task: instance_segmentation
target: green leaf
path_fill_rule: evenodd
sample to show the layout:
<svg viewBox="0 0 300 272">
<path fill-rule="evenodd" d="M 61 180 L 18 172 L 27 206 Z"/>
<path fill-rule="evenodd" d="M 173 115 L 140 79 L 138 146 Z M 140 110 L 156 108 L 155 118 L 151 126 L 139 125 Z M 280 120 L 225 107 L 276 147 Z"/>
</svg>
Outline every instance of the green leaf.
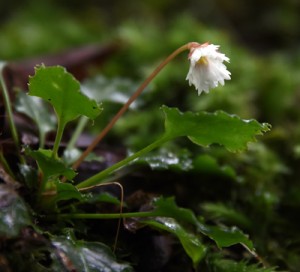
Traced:
<svg viewBox="0 0 300 272">
<path fill-rule="evenodd" d="M 222 111 L 218 111 L 214 113 L 201 112 L 197 113 L 188 112 L 182 113 L 176 108 L 169 108 L 163 105 L 162 109 L 165 115 L 165 135 L 170 139 L 182 136 L 187 136 L 193 143 L 203 146 L 208 146 L 212 144 L 220 144 L 230 151 L 234 152 L 246 149 L 248 143 L 255 141 L 255 136 L 260 135 L 270 130 L 270 125 L 265 123 L 261 124 L 254 120 L 244 120 L 235 115 L 230 115 Z"/>
<path fill-rule="evenodd" d="M 194 266 L 195 268 L 204 257 L 206 253 L 206 247 L 202 243 L 197 236 L 190 232 L 184 229 L 175 219 L 171 218 L 165 218 L 159 217 L 152 220 L 147 220 L 142 222 L 155 228 L 163 230 L 171 233 L 175 235 L 180 241 L 184 249 L 187 254 L 192 260 Z"/>
<path fill-rule="evenodd" d="M 57 237 L 52 239 L 52 244 L 54 248 L 55 253 L 53 257 L 55 263 L 52 269 L 57 272 L 64 271 L 96 272 L 100 271 L 111 272 L 129 272 L 134 270 L 128 265 L 117 262 L 115 257 L 109 248 L 105 245 L 101 243 L 95 242 L 76 241 L 66 238 L 61 237 Z"/>
<path fill-rule="evenodd" d="M 17 193 L 9 187 L 5 185 L 1 184 L 0 187 L 0 238 L 3 239 L 13 238 L 19 235 L 21 229 L 31 224 L 30 215 L 28 210 L 23 200 L 19 197 Z"/>
<path fill-rule="evenodd" d="M 75 199 L 80 201 L 85 200 L 85 197 L 79 192 L 75 186 L 69 183 L 65 183 L 58 181 L 60 180 L 56 180 L 47 183 L 47 190 L 44 194 L 42 199 L 40 203 L 40 208 L 41 206 L 43 210 L 50 211 L 54 211 L 54 210 L 58 211 L 58 203 L 59 201 Z"/>
<path fill-rule="evenodd" d="M 274 272 L 277 270 L 273 268 L 268 268 L 260 267 L 260 266 L 256 264 L 248 265 L 247 263 L 243 261 L 241 262 L 237 262 L 232 260 L 215 258 L 212 262 L 212 263 L 216 270 L 213 271 L 224 272 L 270 272 Z"/>
<path fill-rule="evenodd" d="M 253 243 L 249 240 L 248 236 L 243 233 L 236 227 L 230 228 L 215 226 L 211 226 L 201 223 L 196 217 L 194 213 L 190 210 L 185 208 L 181 208 L 177 206 L 175 202 L 173 197 L 165 198 L 160 197 L 154 201 L 155 213 L 159 216 L 167 217 L 171 217 L 175 219 L 179 222 L 183 222 L 191 224 L 195 226 L 199 232 L 207 236 L 216 242 L 219 247 L 227 247 L 236 244 L 240 243 L 246 246 L 250 251 L 254 250 Z"/>
<path fill-rule="evenodd" d="M 65 124 L 81 115 L 84 115 L 92 119 L 96 118 L 102 110 L 100 106 L 95 101 L 90 99 L 80 92 L 80 83 L 69 73 L 63 67 L 59 66 L 46 67 L 42 65 L 35 68 L 35 75 L 29 79 L 29 95 L 40 97 L 52 104 L 61 123 Z"/>
<path fill-rule="evenodd" d="M 61 175 L 65 176 L 66 177 L 71 180 L 73 179 L 76 174 L 72 169 L 68 167 L 60 160 L 52 157 L 52 151 L 50 150 L 40 149 L 36 151 L 31 150 L 29 149 L 25 149 L 26 153 L 37 161 L 38 165 L 41 170 L 43 174 L 43 179 L 47 181 L 50 177 L 54 179 Z"/>
<path fill-rule="evenodd" d="M 185 222 L 193 225 L 198 227 L 198 229 L 202 232 L 206 232 L 207 230 L 206 226 L 205 226 L 199 222 L 194 213 L 189 209 L 178 207 L 175 202 L 174 197 L 170 197 L 166 198 L 160 197 L 161 198 L 156 198 L 153 203 L 154 207 L 154 211 L 159 215 L 157 216 L 171 217 L 175 219 L 180 222 Z"/>
<path fill-rule="evenodd" d="M 44 142 L 47 133 L 56 129 L 56 120 L 53 114 L 51 113 L 43 100 L 39 98 L 29 96 L 23 92 L 19 92 L 17 95 L 15 105 L 15 109 L 19 112 L 24 114 L 31 118 L 36 124 L 38 128 L 41 142 Z"/>
<path fill-rule="evenodd" d="M 56 202 L 64 200 L 75 199 L 80 200 L 84 199 L 80 192 L 79 192 L 75 186 L 69 183 L 63 183 L 59 181 L 55 181 L 54 183 L 56 188 L 56 194 L 54 198 L 55 203 Z"/>
<path fill-rule="evenodd" d="M 118 205 L 122 204 L 124 208 L 125 206 L 126 208 L 126 203 L 121 203 L 121 201 L 116 197 L 107 192 L 102 192 L 104 193 L 96 193 L 98 194 L 89 193 L 85 195 L 85 202 L 90 203 L 95 203 L 99 202 L 108 203 L 116 205 Z"/>
<path fill-rule="evenodd" d="M 239 243 L 245 245 L 248 249 L 252 251 L 254 249 L 253 244 L 249 239 L 247 235 L 246 235 L 240 230 L 236 227 L 232 227 L 230 228 L 222 226 L 223 227 L 217 226 L 210 226 L 208 232 L 205 234 L 215 241 L 218 247 L 220 248 L 224 247 L 228 247 Z"/>
<path fill-rule="evenodd" d="M 193 167 L 193 163 L 190 152 L 184 149 L 178 150 L 175 152 L 165 149 L 160 149 L 159 151 L 155 152 L 151 152 L 151 153 L 141 157 L 136 160 L 135 163 L 145 163 L 149 165 L 153 170 L 168 170 L 168 169 L 172 170 L 187 171 L 192 169 Z"/>
</svg>

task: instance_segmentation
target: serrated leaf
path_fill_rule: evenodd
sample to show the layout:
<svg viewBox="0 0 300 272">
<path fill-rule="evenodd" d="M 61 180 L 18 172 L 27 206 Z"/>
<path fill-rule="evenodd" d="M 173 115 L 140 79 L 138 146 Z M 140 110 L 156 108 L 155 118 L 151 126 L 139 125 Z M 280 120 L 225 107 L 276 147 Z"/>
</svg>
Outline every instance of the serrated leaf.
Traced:
<svg viewBox="0 0 300 272">
<path fill-rule="evenodd" d="M 56 119 L 46 106 L 44 101 L 41 98 L 29 96 L 23 92 L 19 92 L 16 98 L 15 109 L 19 112 L 24 114 L 31 118 L 36 124 L 38 128 L 40 137 L 40 141 L 44 142 L 45 135 L 49 132 L 56 130 Z"/>
<path fill-rule="evenodd" d="M 54 179 L 61 175 L 66 176 L 69 180 L 73 179 L 76 174 L 76 172 L 70 168 L 68 167 L 60 160 L 52 157 L 52 150 L 50 150 L 40 149 L 35 151 L 28 149 L 26 149 L 26 153 L 37 161 L 38 165 L 41 170 L 43 174 L 43 179 L 47 181 L 50 177 Z"/>
<path fill-rule="evenodd" d="M 253 244 L 249 239 L 247 235 L 246 235 L 240 230 L 236 227 L 232 227 L 230 228 L 222 226 L 223 227 L 217 226 L 210 226 L 208 232 L 205 234 L 215 241 L 218 247 L 220 248 L 224 247 L 228 247 L 239 243 L 245 245 L 249 249 L 252 251 L 254 249 Z"/>
<path fill-rule="evenodd" d="M 183 136 L 187 137 L 196 144 L 203 146 L 208 146 L 212 144 L 220 144 L 230 151 L 234 152 L 246 149 L 248 143 L 256 140 L 254 136 L 261 135 L 269 130 L 270 130 L 270 125 L 265 123 L 261 124 L 254 120 L 244 120 L 235 115 L 231 115 L 221 111 L 213 113 L 202 112 L 198 113 L 187 112 L 183 113 L 176 108 L 169 108 L 163 105 L 162 109 L 165 115 L 165 135 L 170 139 Z"/>
<path fill-rule="evenodd" d="M 102 110 L 100 106 L 95 101 L 90 99 L 80 92 L 80 84 L 76 79 L 61 66 L 56 66 L 46 67 L 42 65 L 35 68 L 35 75 L 29 78 L 29 95 L 40 97 L 49 102 L 53 106 L 58 117 L 61 123 L 65 124 L 81 115 L 84 115 L 92 119 L 96 118 Z"/>
<path fill-rule="evenodd" d="M 28 210 L 23 200 L 19 196 L 16 192 L 9 187 L 5 185 L 1 184 L 0 187 L 0 235 L 1 239 L 5 239 L 12 238 L 18 236 L 22 228 L 27 227 L 25 226 L 31 225 L 30 215 Z"/>
<path fill-rule="evenodd" d="M 195 234 L 189 232 L 182 227 L 175 219 L 171 218 L 165 218 L 159 217 L 152 220 L 147 220 L 142 222 L 148 225 L 171 233 L 175 235 L 180 241 L 184 249 L 187 254 L 192 260 L 194 266 L 195 268 L 204 257 L 206 253 L 206 248 Z"/>
<path fill-rule="evenodd" d="M 129 272 L 134 270 L 128 265 L 117 262 L 115 257 L 109 248 L 105 245 L 101 243 L 95 242 L 75 241 L 62 237 L 58 237 L 51 240 L 55 250 L 55 254 L 52 259 L 56 260 L 52 271 L 58 271 L 56 272 L 65 271 L 96 272 L 100 271 L 111 272 Z"/>
</svg>

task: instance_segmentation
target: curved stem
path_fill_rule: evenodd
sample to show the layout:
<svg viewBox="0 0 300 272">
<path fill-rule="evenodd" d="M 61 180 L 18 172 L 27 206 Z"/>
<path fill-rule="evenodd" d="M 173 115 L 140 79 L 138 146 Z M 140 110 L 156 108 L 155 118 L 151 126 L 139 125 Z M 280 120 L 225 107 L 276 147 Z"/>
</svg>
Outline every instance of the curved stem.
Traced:
<svg viewBox="0 0 300 272">
<path fill-rule="evenodd" d="M 123 106 L 119 111 L 102 131 L 93 141 L 89 146 L 82 154 L 79 158 L 72 166 L 75 170 L 81 163 L 86 157 L 106 135 L 118 120 L 124 113 L 129 107 L 132 103 L 142 92 L 159 72 L 174 58 L 183 51 L 188 50 L 196 43 L 193 42 L 185 44 L 177 49 L 164 60 L 150 75 L 140 86 Z"/>
<path fill-rule="evenodd" d="M 79 189 L 86 187 L 92 186 L 98 184 L 100 184 L 103 179 L 115 171 L 135 160 L 136 158 L 140 157 L 169 140 L 169 138 L 165 136 L 164 136 L 159 139 L 141 150 L 122 160 L 108 168 L 104 170 L 84 181 L 75 186 Z"/>
</svg>

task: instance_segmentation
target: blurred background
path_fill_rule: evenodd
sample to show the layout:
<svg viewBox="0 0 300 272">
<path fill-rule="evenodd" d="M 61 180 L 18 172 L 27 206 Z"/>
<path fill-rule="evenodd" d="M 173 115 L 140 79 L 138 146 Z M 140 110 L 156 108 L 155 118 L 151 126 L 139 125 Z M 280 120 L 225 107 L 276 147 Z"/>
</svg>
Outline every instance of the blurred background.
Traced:
<svg viewBox="0 0 300 272">
<path fill-rule="evenodd" d="M 270 0 L 260 1 L 256 0 L 250 1 L 244 0 L 240 1 L 228 0 L 200 0 L 176 1 L 166 0 L 162 1 L 154 0 L 136 1 L 132 0 L 126 1 L 100 1 L 96 0 L 78 1 L 65 0 L 61 1 L 57 0 L 46 0 L 42 2 L 34 0 L 26 0 L 22 1 L 1 1 L 0 5 L 1 25 L 2 31 L 8 27 L 14 21 L 27 18 L 28 22 L 23 27 L 30 31 L 30 25 L 39 20 L 44 24 L 54 25 L 58 28 L 59 19 L 81 18 L 89 27 L 90 31 L 95 30 L 97 24 L 101 36 L 109 33 L 120 26 L 125 21 L 131 20 L 137 23 L 147 23 L 151 22 L 159 28 L 167 28 L 173 21 L 182 16 L 188 16 L 200 23 L 211 27 L 220 28 L 230 33 L 231 37 L 248 48 L 254 51 L 263 53 L 278 50 L 297 50 L 300 36 L 298 27 L 299 23 L 300 2 L 296 0 Z M 72 28 L 68 30 L 72 33 Z"/>
<path fill-rule="evenodd" d="M 118 59 L 107 64 L 103 73 L 107 76 L 117 75 L 142 80 L 157 63 L 182 44 L 192 41 L 220 44 L 223 52 L 231 58 L 229 66 L 233 79 L 228 91 L 214 92 L 215 96 L 201 98 L 196 106 L 190 101 L 181 107 L 201 109 L 203 102 L 206 107 L 224 108 L 246 117 L 253 117 L 273 123 L 282 118 L 281 113 L 294 115 L 292 106 L 298 102 L 298 97 L 295 92 L 299 85 L 296 68 L 300 61 L 299 45 L 300 41 L 300 2 L 295 0 L 237 1 L 231 0 L 173 1 L 169 0 L 121 1 L 105 1 L 89 0 L 85 1 L 55 0 L 36 1 L 32 0 L 0 2 L 0 59 L 9 61 L 56 53 L 91 43 L 104 44 L 116 41 L 123 48 Z M 188 68 L 186 61 L 180 70 L 176 68 L 177 64 L 168 68 L 157 80 L 153 91 L 172 86 L 172 98 L 165 92 L 160 92 L 164 99 L 173 99 L 175 103 L 182 100 L 180 89 L 186 85 L 183 74 Z M 213 99 L 213 104 L 207 101 Z M 232 93 L 237 95 L 234 99 Z"/>
<path fill-rule="evenodd" d="M 221 165 L 228 165 L 234 169 L 238 178 L 233 186 L 234 198 L 225 200 L 229 206 L 237 207 L 253 221 L 259 219 L 260 229 L 256 224 L 246 231 L 251 234 L 261 254 L 269 256 L 271 263 L 295 272 L 300 266 L 299 256 L 300 248 L 299 223 L 294 219 L 300 208 L 300 109 L 300 1 L 296 0 L 240 0 L 190 0 L 182 1 L 160 0 L 128 1 L 74 0 L 24 0 L 22 1 L 0 1 L 0 60 L 17 63 L 21 60 L 39 56 L 41 61 L 49 54 L 55 54 L 91 44 L 110 46 L 118 44 L 118 49 L 106 56 L 104 65 L 88 67 L 84 83 L 91 88 L 106 90 L 108 86 L 114 90 L 128 94 L 155 68 L 157 64 L 178 47 L 190 41 L 204 42 L 208 41 L 221 46 L 220 50 L 230 58 L 228 68 L 232 74 L 232 80 L 227 82 L 224 87 L 219 87 L 211 91 L 209 95 L 203 94 L 198 98 L 194 87 L 189 87 L 185 79 L 188 69 L 187 55 L 182 54 L 163 70 L 139 100 L 138 107 L 119 122 L 107 141 L 111 143 L 117 143 L 133 149 L 141 148 L 155 139 L 162 129 L 160 105 L 176 106 L 183 110 L 197 111 L 202 110 L 212 111 L 220 109 L 245 118 L 255 118 L 261 122 L 269 122 L 272 126 L 272 131 L 260 139 L 258 143 L 251 145 L 247 153 L 233 155 L 218 149 L 192 149 L 195 156 L 203 152 L 209 154 Z M 104 104 L 105 111 L 98 122 L 100 126 L 110 118 L 120 105 L 110 104 L 110 108 Z M 214 195 L 215 199 L 223 200 L 222 196 Z M 78 60 L 79 67 L 82 60 Z"/>
</svg>

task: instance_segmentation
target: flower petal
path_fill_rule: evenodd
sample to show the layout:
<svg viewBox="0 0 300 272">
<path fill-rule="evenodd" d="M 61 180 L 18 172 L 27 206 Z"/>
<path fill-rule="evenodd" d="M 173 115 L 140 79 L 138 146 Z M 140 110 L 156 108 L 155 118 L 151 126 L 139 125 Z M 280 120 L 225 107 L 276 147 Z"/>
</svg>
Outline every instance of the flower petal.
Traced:
<svg viewBox="0 0 300 272">
<path fill-rule="evenodd" d="M 190 55 L 189 54 L 190 66 L 189 71 L 186 78 L 189 82 L 189 85 L 194 85 L 199 95 L 204 91 L 204 92 L 208 93 L 210 89 L 217 87 L 219 84 L 224 85 L 224 80 L 229 80 L 232 78 L 230 76 L 231 74 L 223 63 L 225 61 L 229 62 L 229 58 L 225 56 L 226 55 L 219 52 L 218 53 L 219 45 L 207 44 L 207 43 L 202 45 L 191 48 Z"/>
</svg>

